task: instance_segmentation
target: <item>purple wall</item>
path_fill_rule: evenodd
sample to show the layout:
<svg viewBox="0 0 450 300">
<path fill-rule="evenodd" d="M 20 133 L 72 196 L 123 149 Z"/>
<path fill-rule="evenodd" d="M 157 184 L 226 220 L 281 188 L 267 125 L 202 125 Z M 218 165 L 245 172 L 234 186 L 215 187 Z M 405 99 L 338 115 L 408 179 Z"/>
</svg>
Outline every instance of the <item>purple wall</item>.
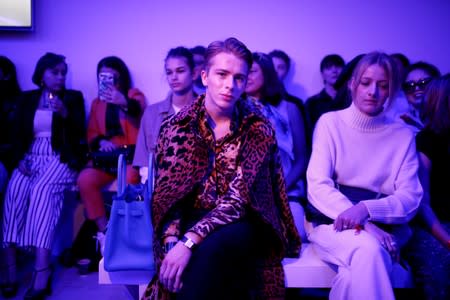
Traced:
<svg viewBox="0 0 450 300">
<path fill-rule="evenodd" d="M 97 62 L 104 56 L 113 54 L 121 56 L 130 67 L 136 86 L 143 90 L 149 102 L 161 100 L 166 94 L 168 89 L 164 76 L 163 60 L 169 48 L 180 45 L 190 47 L 199 44 L 207 45 L 211 41 L 235 35 L 247 44 L 252 51 L 269 51 L 275 48 L 284 49 L 294 60 L 294 68 L 288 79 L 288 90 L 304 98 L 317 92 L 321 89 L 321 80 L 318 65 L 324 55 L 334 52 L 340 54 L 347 60 L 360 53 L 375 50 L 405 53 L 412 61 L 425 60 L 435 64 L 445 73 L 450 71 L 450 17 L 450 1 L 375 0 L 369 3 L 355 0 L 332 1 L 328 0 L 317 1 L 299 0 L 231 0 L 223 1 L 191 0 L 130 0 L 126 1 L 112 0 L 80 0 L 74 1 L 36 0 L 35 32 L 0 32 L 0 54 L 10 57 L 17 64 L 21 85 L 25 89 L 34 88 L 31 82 L 31 75 L 37 59 L 47 50 L 66 55 L 70 67 L 68 85 L 73 88 L 82 90 L 89 104 L 96 94 L 95 70 Z"/>
</svg>

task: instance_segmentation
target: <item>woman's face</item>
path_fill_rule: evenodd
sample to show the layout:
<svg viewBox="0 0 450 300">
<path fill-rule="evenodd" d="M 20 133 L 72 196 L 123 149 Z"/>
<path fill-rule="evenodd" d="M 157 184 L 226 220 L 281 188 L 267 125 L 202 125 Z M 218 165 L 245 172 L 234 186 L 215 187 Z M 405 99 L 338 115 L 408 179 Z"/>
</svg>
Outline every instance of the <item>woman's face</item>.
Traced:
<svg viewBox="0 0 450 300">
<path fill-rule="evenodd" d="M 42 80 L 43 86 L 46 89 L 50 92 L 58 92 L 64 89 L 65 87 L 65 83 L 67 71 L 67 67 L 65 63 L 61 63 L 54 66 L 56 67 L 46 69 L 43 74 Z"/>
<path fill-rule="evenodd" d="M 343 68 L 340 66 L 332 65 L 323 69 L 322 73 L 322 77 L 325 85 L 333 86 L 336 82 L 337 79 L 342 71 Z"/>
<path fill-rule="evenodd" d="M 431 76 L 425 71 L 421 69 L 415 69 L 408 74 L 403 85 L 403 89 L 405 93 L 407 99 L 410 104 L 417 108 L 420 108 L 424 98 L 424 92 L 426 85 L 430 82 Z"/>
<path fill-rule="evenodd" d="M 272 57 L 272 61 L 274 65 L 276 72 L 280 81 L 284 81 L 284 80 L 288 73 L 288 67 L 285 61 L 282 59 L 278 57 Z"/>
<path fill-rule="evenodd" d="M 169 57 L 165 63 L 165 67 L 166 77 L 169 85 L 173 93 L 178 94 L 184 94 L 192 89 L 194 77 L 194 75 L 189 66 L 185 58 L 181 57 Z"/>
<path fill-rule="evenodd" d="M 263 89 L 264 81 L 264 76 L 262 70 L 262 69 L 258 63 L 254 62 L 253 63 L 248 76 L 248 80 L 247 85 L 245 91 L 248 95 L 256 98 L 260 98 L 262 87 Z"/>
<path fill-rule="evenodd" d="M 375 64 L 368 67 L 363 73 L 359 82 L 355 82 L 352 78 L 352 86 L 354 90 L 354 97 L 353 101 L 356 107 L 363 113 L 369 116 L 376 116 L 383 110 L 383 106 L 389 95 L 389 78 L 384 69 L 379 65 Z"/>
</svg>

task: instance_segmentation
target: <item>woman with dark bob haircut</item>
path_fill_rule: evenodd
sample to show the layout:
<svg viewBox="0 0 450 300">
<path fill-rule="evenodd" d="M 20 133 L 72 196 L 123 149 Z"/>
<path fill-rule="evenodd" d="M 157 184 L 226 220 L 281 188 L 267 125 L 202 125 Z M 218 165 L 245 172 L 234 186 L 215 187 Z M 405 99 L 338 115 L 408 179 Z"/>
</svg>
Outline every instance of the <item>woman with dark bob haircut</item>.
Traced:
<svg viewBox="0 0 450 300">
<path fill-rule="evenodd" d="M 425 104 L 424 100 L 426 87 L 431 82 L 433 78 L 438 78 L 441 74 L 438 68 L 435 66 L 426 62 L 420 61 L 409 66 L 406 72 L 404 81 L 402 84 L 402 88 L 406 96 L 407 101 L 409 105 L 408 111 L 398 117 L 402 120 L 416 133 L 424 128 L 424 117 L 423 113 Z"/>
<path fill-rule="evenodd" d="M 21 91 L 17 78 L 16 68 L 13 62 L 5 56 L 0 56 L 0 128 L 2 128 L 0 135 L 0 202 L 2 202 L 9 174 L 11 170 L 10 160 L 11 150 L 11 133 L 12 123 L 17 102 L 17 97 L 20 95 Z M 0 207 L 0 218 L 1 216 L 1 209 Z"/>
<path fill-rule="evenodd" d="M 88 144 L 91 151 L 110 152 L 120 147 L 126 146 L 133 148 L 136 142 L 141 116 L 145 106 L 145 96 L 137 89 L 132 87 L 130 72 L 123 60 L 115 56 L 110 56 L 101 59 L 97 66 L 98 96 L 92 103 L 88 122 L 87 137 Z M 85 169 L 79 174 L 78 183 L 81 199 L 85 207 L 87 218 L 96 222 L 98 229 L 97 237 L 100 243 L 101 253 L 104 248 L 104 240 L 107 223 L 107 218 L 102 193 L 102 189 L 113 182 L 116 178 L 116 172 L 111 172 L 98 166 L 94 166 L 92 160 Z M 131 154 L 127 171 L 127 183 L 139 183 L 139 172 L 131 166 L 132 155 Z"/>
<path fill-rule="evenodd" d="M 67 66 L 64 56 L 46 52 L 37 63 L 32 79 L 39 89 L 23 92 L 18 101 L 16 119 L 14 128 L 13 157 L 14 170 L 7 189 L 4 206 L 3 229 L 3 243 L 5 247 L 3 281 L 1 290 L 4 297 L 11 297 L 16 294 L 18 286 L 16 274 L 16 246 L 34 248 L 36 257 L 32 283 L 25 295 L 25 299 L 43 299 L 50 294 L 53 269 L 51 265 L 51 249 L 56 225 L 59 219 L 63 203 L 63 190 L 75 184 L 78 170 L 84 165 L 85 124 L 84 96 L 78 91 L 66 89 L 65 85 Z"/>
</svg>

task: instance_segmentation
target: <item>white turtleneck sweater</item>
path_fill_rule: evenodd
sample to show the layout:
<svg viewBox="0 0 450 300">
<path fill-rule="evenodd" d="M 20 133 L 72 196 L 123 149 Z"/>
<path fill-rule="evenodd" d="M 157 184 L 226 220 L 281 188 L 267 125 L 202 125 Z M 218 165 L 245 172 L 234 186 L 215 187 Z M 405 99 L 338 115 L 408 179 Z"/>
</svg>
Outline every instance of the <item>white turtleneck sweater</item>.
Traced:
<svg viewBox="0 0 450 300">
<path fill-rule="evenodd" d="M 413 132 L 406 127 L 385 117 L 384 112 L 373 118 L 362 113 L 352 104 L 348 109 L 324 114 L 319 120 L 315 128 L 313 139 L 313 149 L 307 171 L 308 191 L 308 198 L 312 205 L 328 217 L 335 219 L 341 213 L 353 205 L 346 197 L 335 188 L 335 182 L 342 185 L 363 188 L 390 196 L 378 199 L 370 199 L 363 201 L 369 212 L 369 220 L 389 224 L 400 224 L 409 221 L 416 213 L 422 197 L 422 189 L 418 177 L 418 161 Z"/>
</svg>

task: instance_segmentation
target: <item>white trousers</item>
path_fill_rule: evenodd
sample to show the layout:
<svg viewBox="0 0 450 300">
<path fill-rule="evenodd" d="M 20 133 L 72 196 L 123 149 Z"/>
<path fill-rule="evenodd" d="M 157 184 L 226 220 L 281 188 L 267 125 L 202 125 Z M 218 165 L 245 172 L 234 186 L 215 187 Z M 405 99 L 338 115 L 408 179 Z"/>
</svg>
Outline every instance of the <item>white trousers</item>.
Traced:
<svg viewBox="0 0 450 300">
<path fill-rule="evenodd" d="M 375 237 L 364 231 L 355 236 L 355 230 L 347 230 L 340 232 L 336 232 L 332 225 L 321 225 L 314 228 L 309 234 L 309 239 L 313 246 L 316 252 L 323 261 L 336 265 L 338 270 L 337 274 L 332 283 L 329 299 L 334 300 L 386 300 L 395 299 L 390 279 L 390 275 L 393 263 L 389 253 L 382 246 Z"/>
</svg>

